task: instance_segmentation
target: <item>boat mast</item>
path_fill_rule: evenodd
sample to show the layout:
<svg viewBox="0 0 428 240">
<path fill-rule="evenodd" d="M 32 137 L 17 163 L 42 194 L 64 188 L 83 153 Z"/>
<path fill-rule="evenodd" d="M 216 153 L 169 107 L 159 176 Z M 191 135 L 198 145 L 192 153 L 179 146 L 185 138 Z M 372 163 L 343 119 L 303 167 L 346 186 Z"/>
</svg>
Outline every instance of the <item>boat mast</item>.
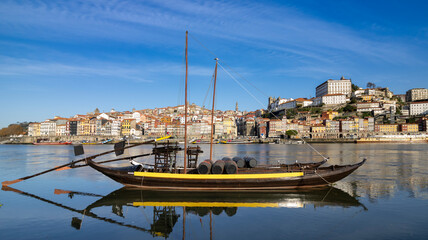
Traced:
<svg viewBox="0 0 428 240">
<path fill-rule="evenodd" d="M 213 144 L 213 140 L 214 124 L 214 120 L 215 102 L 215 98 L 216 82 L 217 72 L 218 58 L 213 59 L 216 61 L 214 77 L 213 95 L 212 105 L 211 122 L 211 127 L 210 144 L 210 160 L 212 161 Z"/>
<path fill-rule="evenodd" d="M 186 65 L 185 82 L 185 115 L 184 120 L 185 124 L 184 133 L 184 174 L 186 174 L 187 170 L 187 116 L 188 110 L 187 93 L 188 73 L 188 31 L 186 31 L 186 35 L 185 56 Z"/>
</svg>

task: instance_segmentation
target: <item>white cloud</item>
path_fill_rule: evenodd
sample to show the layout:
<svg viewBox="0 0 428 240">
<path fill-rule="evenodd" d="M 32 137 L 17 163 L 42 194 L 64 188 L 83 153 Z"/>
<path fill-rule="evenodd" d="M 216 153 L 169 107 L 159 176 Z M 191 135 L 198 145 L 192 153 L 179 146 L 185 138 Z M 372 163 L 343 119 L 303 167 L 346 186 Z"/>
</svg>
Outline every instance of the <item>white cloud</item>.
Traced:
<svg viewBox="0 0 428 240">
<path fill-rule="evenodd" d="M 75 41 L 87 41 L 91 39 L 105 39 L 152 44 L 159 42 L 167 42 L 171 45 L 177 40 L 167 35 L 172 32 L 177 33 L 189 28 L 196 34 L 238 42 L 253 46 L 271 49 L 318 61 L 330 61 L 340 54 L 347 57 L 356 56 L 397 64 L 424 63 L 409 53 L 411 47 L 392 41 L 387 41 L 371 36 L 366 36 L 348 27 L 335 23 L 328 22 L 305 15 L 292 8 L 281 6 L 269 6 L 259 3 L 226 2 L 212 1 L 146 1 L 142 2 L 130 1 L 87 1 L 43 1 L 19 3 L 14 1 L 2 3 L 0 7 L 0 26 L 13 34 L 24 35 L 32 32 L 34 37 L 64 39 L 71 38 Z"/>
</svg>

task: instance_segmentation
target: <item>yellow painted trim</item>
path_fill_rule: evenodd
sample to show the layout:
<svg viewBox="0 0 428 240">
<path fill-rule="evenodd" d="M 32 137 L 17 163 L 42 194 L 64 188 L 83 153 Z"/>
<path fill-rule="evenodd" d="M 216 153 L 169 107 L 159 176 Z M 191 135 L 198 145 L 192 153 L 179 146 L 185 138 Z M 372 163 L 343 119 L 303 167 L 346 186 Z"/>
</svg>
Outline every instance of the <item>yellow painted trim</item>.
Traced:
<svg viewBox="0 0 428 240">
<path fill-rule="evenodd" d="M 155 140 L 155 141 L 159 141 L 167 139 L 171 137 L 170 135 L 168 136 L 162 137 Z"/>
<path fill-rule="evenodd" d="M 134 172 L 134 176 L 147 177 L 165 178 L 174 179 L 259 179 L 274 178 L 295 177 L 304 176 L 303 172 L 281 173 L 257 174 L 209 174 L 205 175 L 199 174 L 181 174 L 167 173 L 145 172 Z"/>
<path fill-rule="evenodd" d="M 158 206 L 189 207 L 270 207 L 274 208 L 279 207 L 279 203 L 260 203 L 254 202 L 250 203 L 236 202 L 133 202 L 133 206 Z"/>
</svg>

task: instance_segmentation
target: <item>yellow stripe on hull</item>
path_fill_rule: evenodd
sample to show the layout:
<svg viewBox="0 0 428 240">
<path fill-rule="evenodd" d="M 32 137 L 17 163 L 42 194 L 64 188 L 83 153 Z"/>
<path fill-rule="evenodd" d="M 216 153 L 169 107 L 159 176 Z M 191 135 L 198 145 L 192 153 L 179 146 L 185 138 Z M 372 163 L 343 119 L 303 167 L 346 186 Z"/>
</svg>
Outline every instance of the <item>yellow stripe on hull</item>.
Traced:
<svg viewBox="0 0 428 240">
<path fill-rule="evenodd" d="M 264 207 L 269 207 L 274 208 L 279 207 L 279 203 L 261 203 L 253 202 L 255 203 L 227 202 L 133 202 L 133 206 L 157 206 L 155 207 L 161 206 L 182 207 L 253 207 L 257 208 Z"/>
<path fill-rule="evenodd" d="M 303 172 L 281 173 L 256 174 L 209 174 L 205 175 L 199 174 L 182 174 L 166 173 L 144 172 L 134 172 L 134 176 L 148 177 L 157 178 L 180 179 L 237 179 L 261 179 L 274 178 L 295 177 L 304 176 Z"/>
</svg>

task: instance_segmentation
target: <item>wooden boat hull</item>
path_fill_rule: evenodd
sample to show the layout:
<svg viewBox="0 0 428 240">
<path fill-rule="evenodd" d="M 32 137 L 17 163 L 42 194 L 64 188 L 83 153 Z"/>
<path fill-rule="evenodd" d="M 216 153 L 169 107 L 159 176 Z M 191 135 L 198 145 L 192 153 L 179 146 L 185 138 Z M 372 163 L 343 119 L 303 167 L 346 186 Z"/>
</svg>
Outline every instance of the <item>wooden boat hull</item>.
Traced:
<svg viewBox="0 0 428 240">
<path fill-rule="evenodd" d="M 201 191 L 274 191 L 290 189 L 324 186 L 342 179 L 350 174 L 363 165 L 366 160 L 356 164 L 351 165 L 335 166 L 298 171 L 288 171 L 282 168 L 266 169 L 255 172 L 250 172 L 238 174 L 206 174 L 208 175 L 194 174 L 160 173 L 154 172 L 140 172 L 135 168 L 131 167 L 127 169 L 106 167 L 96 163 L 89 159 L 87 161 L 88 165 L 112 179 L 126 186 L 139 188 L 156 190 Z"/>
</svg>

